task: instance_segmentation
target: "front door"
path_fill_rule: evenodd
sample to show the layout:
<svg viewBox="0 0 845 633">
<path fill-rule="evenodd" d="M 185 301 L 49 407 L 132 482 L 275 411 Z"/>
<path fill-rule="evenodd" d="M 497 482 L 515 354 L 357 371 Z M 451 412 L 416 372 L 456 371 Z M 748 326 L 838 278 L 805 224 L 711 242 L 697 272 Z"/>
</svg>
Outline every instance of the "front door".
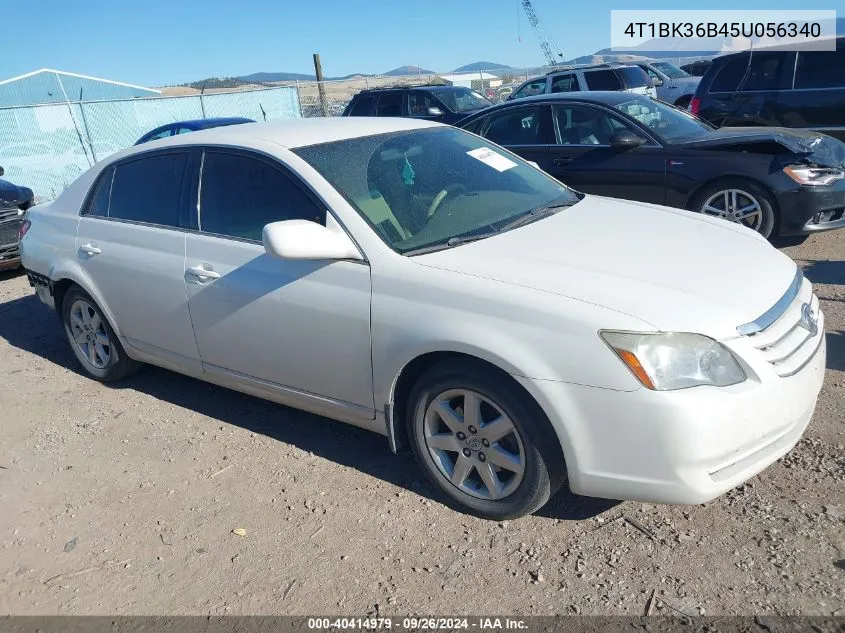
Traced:
<svg viewBox="0 0 845 633">
<path fill-rule="evenodd" d="M 604 109 L 586 104 L 563 104 L 553 106 L 553 116 L 558 143 L 550 148 L 550 153 L 542 167 L 552 175 L 574 189 L 581 192 L 659 204 L 665 203 L 665 160 L 663 148 L 624 120 Z M 626 129 L 643 137 L 646 142 L 639 147 L 624 149 L 613 148 L 610 144 L 613 133 Z"/>
<path fill-rule="evenodd" d="M 528 161 L 534 162 L 542 169 L 548 172 L 549 150 L 555 139 L 551 116 L 551 108 L 547 105 L 517 105 L 492 113 L 483 123 L 480 132 L 481 136 L 508 149 Z"/>
<path fill-rule="evenodd" d="M 374 417 L 370 333 L 370 309 L 371 289 L 369 265 L 363 262 L 284 260 L 267 255 L 261 243 L 262 229 L 269 222 L 296 219 L 327 223 L 326 209 L 281 163 L 241 151 L 207 149 L 203 161 L 196 233 L 187 235 L 184 272 L 192 321 L 204 369 L 213 374 L 234 374 L 236 378 L 299 392 L 295 395 L 320 401 L 320 410 L 331 416 L 333 407 L 368 418 Z"/>
<path fill-rule="evenodd" d="M 94 291 L 99 293 L 118 330 L 130 345 L 157 358 L 165 365 L 169 359 L 179 365 L 199 367 L 199 356 L 192 329 L 185 295 L 184 270 L 185 228 L 187 224 L 188 177 L 186 173 L 189 163 L 189 152 L 172 150 L 144 154 L 106 169 L 98 180 L 79 222 L 76 239 L 77 260 L 92 282 Z"/>
</svg>

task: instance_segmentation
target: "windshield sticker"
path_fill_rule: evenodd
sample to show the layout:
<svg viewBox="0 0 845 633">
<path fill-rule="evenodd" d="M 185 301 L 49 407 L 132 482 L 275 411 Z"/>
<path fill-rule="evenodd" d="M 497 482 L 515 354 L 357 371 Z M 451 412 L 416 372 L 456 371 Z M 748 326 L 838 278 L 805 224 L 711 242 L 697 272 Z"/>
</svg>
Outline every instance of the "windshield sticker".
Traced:
<svg viewBox="0 0 845 633">
<path fill-rule="evenodd" d="M 479 148 L 466 153 L 500 172 L 516 167 L 516 163 L 489 148 Z"/>
</svg>

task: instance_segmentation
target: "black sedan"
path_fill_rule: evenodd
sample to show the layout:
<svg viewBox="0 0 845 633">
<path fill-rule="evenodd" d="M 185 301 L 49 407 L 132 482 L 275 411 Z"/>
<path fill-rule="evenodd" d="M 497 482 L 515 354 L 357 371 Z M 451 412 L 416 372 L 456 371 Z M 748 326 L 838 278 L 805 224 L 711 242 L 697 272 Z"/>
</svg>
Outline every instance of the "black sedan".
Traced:
<svg viewBox="0 0 845 633">
<path fill-rule="evenodd" d="M 18 234 L 22 220 L 22 215 L 18 212 L 27 210 L 33 203 L 33 191 L 29 188 L 17 186 L 5 180 L 0 179 L 0 271 L 18 267 L 20 262 L 18 247 Z M 0 176 L 3 176 L 3 168 L 0 166 Z"/>
<path fill-rule="evenodd" d="M 770 238 L 779 235 L 801 235 L 845 226 L 845 143 L 819 133 L 783 128 L 733 128 L 718 129 L 684 111 L 647 97 L 618 92 L 594 92 L 537 96 L 494 106 L 461 121 L 459 126 L 507 148 L 578 191 L 683 208 L 739 222 Z"/>
</svg>

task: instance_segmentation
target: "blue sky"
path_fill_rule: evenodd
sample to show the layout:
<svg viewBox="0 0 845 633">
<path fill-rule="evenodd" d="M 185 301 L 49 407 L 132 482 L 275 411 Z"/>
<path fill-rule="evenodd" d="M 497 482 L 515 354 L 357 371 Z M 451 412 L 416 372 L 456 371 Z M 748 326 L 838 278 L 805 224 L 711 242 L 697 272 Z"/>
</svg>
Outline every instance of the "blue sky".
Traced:
<svg viewBox="0 0 845 633">
<path fill-rule="evenodd" d="M 417 65 L 440 72 L 479 60 L 522 66 L 542 65 L 542 54 L 518 0 L 302 0 L 142 0 L 138 3 L 110 0 L 3 0 L 2 23 L 20 25 L 22 36 L 6 41 L 0 58 L 0 79 L 47 67 L 149 86 L 180 83 L 212 76 L 235 76 L 261 71 L 313 72 L 311 53 L 320 52 L 325 75 L 336 76 L 358 72 L 379 73 L 401 65 Z M 567 58 L 588 54 L 609 45 L 610 9 L 635 8 L 626 2 L 554 0 L 532 0 L 547 31 L 553 36 Z M 742 9 L 796 9 L 793 0 L 744 0 Z M 643 2 L 643 9 L 671 9 L 679 6 L 676 0 Z M 711 0 L 706 6 L 715 9 L 737 8 L 731 0 Z M 820 0 L 809 9 L 836 9 L 842 1 Z"/>
</svg>

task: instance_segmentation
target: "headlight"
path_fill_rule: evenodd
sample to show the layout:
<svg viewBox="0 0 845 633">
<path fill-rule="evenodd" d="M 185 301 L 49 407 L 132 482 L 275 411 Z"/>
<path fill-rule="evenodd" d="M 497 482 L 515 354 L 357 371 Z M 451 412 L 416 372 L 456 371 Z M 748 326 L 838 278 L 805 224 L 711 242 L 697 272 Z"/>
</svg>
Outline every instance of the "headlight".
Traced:
<svg viewBox="0 0 845 633">
<path fill-rule="evenodd" d="M 803 185 L 823 186 L 831 184 L 839 180 L 845 179 L 845 171 L 833 168 L 825 168 L 809 167 L 798 165 L 792 165 L 784 168 L 783 171 L 795 181 Z"/>
<path fill-rule="evenodd" d="M 703 335 L 687 333 L 642 333 L 603 331 L 599 334 L 644 386 L 653 390 L 673 390 L 702 385 L 726 386 L 745 381 L 746 375 L 729 350 L 719 343 Z"/>
</svg>

